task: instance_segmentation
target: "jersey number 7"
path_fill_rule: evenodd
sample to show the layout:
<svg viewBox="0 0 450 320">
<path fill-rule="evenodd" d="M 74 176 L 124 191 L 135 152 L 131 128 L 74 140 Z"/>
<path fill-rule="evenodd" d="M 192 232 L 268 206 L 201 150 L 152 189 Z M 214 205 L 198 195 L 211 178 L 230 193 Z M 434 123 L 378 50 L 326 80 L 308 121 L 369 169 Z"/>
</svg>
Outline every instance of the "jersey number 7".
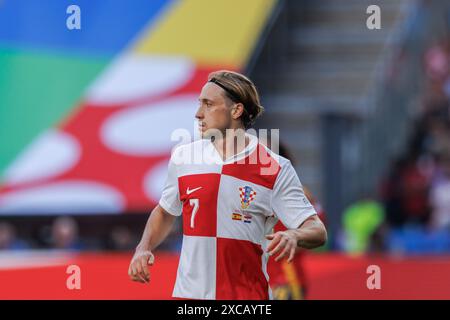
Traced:
<svg viewBox="0 0 450 320">
<path fill-rule="evenodd" d="M 193 208 L 191 216 L 190 227 L 193 228 L 194 228 L 195 217 L 197 212 L 199 208 L 199 199 L 190 199 L 189 204 L 194 207 Z"/>
</svg>

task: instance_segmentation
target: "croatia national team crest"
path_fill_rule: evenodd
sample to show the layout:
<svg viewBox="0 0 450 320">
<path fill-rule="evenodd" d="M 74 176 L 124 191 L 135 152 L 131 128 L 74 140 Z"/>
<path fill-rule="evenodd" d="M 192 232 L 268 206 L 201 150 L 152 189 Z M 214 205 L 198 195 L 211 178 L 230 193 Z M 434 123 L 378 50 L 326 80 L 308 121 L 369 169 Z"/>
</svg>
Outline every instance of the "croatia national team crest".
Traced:
<svg viewBox="0 0 450 320">
<path fill-rule="evenodd" d="M 241 204 L 242 209 L 247 209 L 252 201 L 253 201 L 256 195 L 256 193 L 252 188 L 248 186 L 243 186 L 245 187 L 239 187 L 240 194 Z"/>
</svg>

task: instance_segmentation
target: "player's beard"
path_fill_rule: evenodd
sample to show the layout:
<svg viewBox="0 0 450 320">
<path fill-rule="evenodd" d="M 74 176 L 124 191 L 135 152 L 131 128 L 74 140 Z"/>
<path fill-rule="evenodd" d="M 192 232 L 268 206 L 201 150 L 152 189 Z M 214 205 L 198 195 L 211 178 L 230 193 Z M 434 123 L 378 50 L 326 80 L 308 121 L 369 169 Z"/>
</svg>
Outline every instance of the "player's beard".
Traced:
<svg viewBox="0 0 450 320">
<path fill-rule="evenodd" d="M 202 128 L 199 128 L 201 137 L 204 139 L 210 139 L 211 141 L 212 142 L 224 139 L 225 135 L 225 130 L 222 130 L 214 128 L 206 128 L 202 130 Z"/>
</svg>

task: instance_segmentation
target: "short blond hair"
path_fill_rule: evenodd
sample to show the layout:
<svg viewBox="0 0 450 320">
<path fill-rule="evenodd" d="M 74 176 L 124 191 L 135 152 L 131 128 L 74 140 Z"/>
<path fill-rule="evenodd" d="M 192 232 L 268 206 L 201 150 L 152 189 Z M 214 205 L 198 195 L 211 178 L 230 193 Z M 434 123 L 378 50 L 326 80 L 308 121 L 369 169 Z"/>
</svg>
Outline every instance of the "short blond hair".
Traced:
<svg viewBox="0 0 450 320">
<path fill-rule="evenodd" d="M 249 78 L 239 73 L 226 70 L 220 70 L 209 74 L 208 79 L 209 82 L 214 82 L 224 89 L 225 95 L 231 100 L 236 103 L 242 103 L 244 107 L 244 112 L 241 117 L 243 124 L 246 129 L 252 126 L 257 118 L 264 112 L 264 108 L 260 103 L 259 95 L 255 85 Z"/>
</svg>

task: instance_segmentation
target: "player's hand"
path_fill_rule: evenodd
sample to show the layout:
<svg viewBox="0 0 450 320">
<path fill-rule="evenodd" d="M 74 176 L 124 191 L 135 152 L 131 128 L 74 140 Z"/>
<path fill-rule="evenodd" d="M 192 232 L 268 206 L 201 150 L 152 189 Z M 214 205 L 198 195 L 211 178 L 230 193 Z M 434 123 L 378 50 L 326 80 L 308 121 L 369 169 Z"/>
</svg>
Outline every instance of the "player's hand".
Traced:
<svg viewBox="0 0 450 320">
<path fill-rule="evenodd" d="M 151 251 L 147 250 L 137 250 L 134 255 L 132 259 L 128 270 L 128 274 L 131 280 L 143 283 L 148 283 L 150 279 L 149 269 L 148 266 L 152 266 L 154 262 L 154 256 Z"/>
<path fill-rule="evenodd" d="M 271 257 L 272 256 L 280 252 L 280 253 L 275 259 L 275 261 L 280 261 L 283 257 L 288 256 L 287 262 L 290 263 L 293 259 L 296 252 L 297 246 L 297 237 L 292 230 L 287 230 L 285 231 L 280 231 L 273 234 L 267 235 L 266 238 L 271 241 L 267 247 L 267 251 Z"/>
</svg>

